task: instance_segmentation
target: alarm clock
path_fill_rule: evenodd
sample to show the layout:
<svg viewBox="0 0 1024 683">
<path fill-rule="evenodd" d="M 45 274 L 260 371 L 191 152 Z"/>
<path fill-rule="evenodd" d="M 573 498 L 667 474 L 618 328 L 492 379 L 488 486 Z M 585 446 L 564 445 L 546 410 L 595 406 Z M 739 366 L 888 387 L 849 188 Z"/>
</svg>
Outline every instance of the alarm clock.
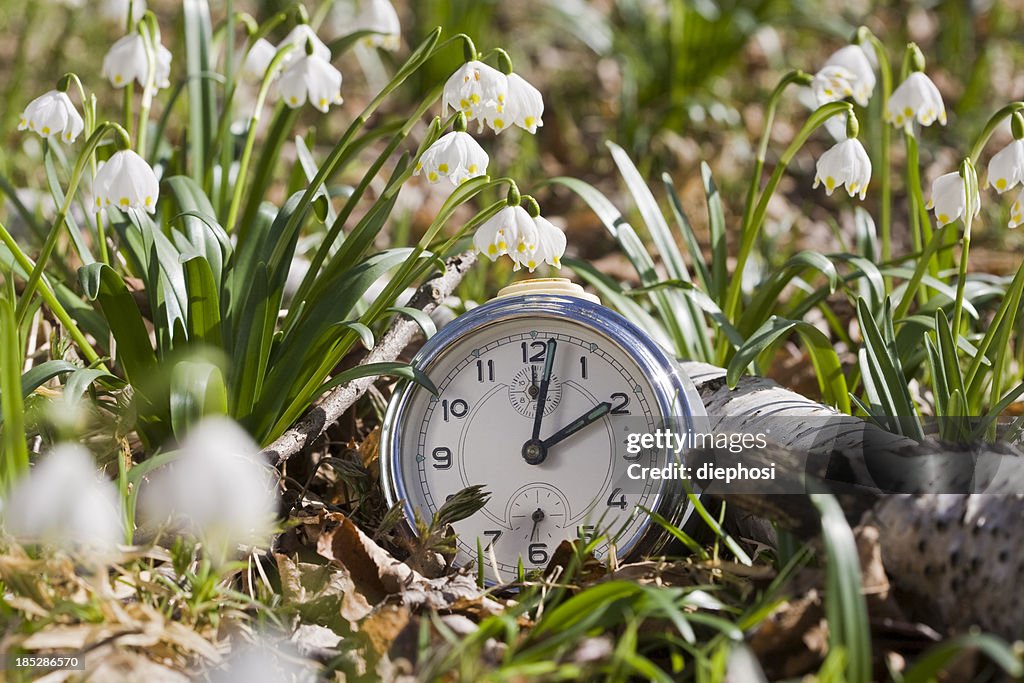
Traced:
<svg viewBox="0 0 1024 683">
<path fill-rule="evenodd" d="M 456 318 L 429 339 L 410 362 L 432 379 L 438 394 L 407 380 L 396 388 L 382 425 L 381 480 L 390 506 L 401 502 L 408 519 L 430 520 L 447 499 L 468 486 L 481 484 L 490 496 L 484 508 L 453 525 L 457 538 L 456 566 L 474 565 L 482 548 L 486 580 L 493 585 L 514 579 L 518 570 L 545 569 L 559 543 L 567 539 L 599 540 L 595 553 L 600 558 L 613 551 L 619 559 L 661 551 L 671 537 L 648 513 L 653 511 L 681 528 L 690 521 L 692 509 L 682 481 L 649 476 L 652 470 L 665 471 L 683 458 L 668 442 L 640 449 L 640 436 L 670 430 L 678 435 L 694 431 L 707 414 L 693 384 L 674 358 L 623 316 L 600 304 L 599 299 L 566 279 L 535 279 L 506 287 L 492 300 Z"/>
</svg>

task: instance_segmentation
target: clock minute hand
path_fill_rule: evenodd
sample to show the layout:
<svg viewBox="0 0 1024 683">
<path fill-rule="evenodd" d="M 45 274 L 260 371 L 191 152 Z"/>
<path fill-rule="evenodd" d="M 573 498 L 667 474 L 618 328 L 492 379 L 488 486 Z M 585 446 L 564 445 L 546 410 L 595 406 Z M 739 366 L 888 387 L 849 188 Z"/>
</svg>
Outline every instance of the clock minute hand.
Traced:
<svg viewBox="0 0 1024 683">
<path fill-rule="evenodd" d="M 554 356 L 557 345 L 556 340 L 552 338 L 547 341 L 545 353 L 545 362 L 538 393 L 536 411 L 533 424 L 532 439 L 536 441 L 540 439 L 540 433 L 553 367 Z"/>
<path fill-rule="evenodd" d="M 568 424 L 543 441 L 542 445 L 545 450 L 550 448 L 588 426 L 594 423 L 604 416 L 611 412 L 612 406 L 610 402 L 605 401 L 598 404 L 581 416 Z"/>
</svg>

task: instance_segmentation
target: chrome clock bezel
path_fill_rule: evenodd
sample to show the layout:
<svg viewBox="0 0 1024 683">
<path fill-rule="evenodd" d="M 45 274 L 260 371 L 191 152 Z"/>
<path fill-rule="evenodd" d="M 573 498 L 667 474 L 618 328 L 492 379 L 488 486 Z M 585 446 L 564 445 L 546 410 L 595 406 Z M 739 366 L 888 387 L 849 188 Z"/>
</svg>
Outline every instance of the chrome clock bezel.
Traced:
<svg viewBox="0 0 1024 683">
<path fill-rule="evenodd" d="M 707 414 L 693 382 L 673 357 L 630 321 L 609 308 L 578 297 L 552 294 L 524 294 L 496 298 L 460 316 L 442 328 L 422 346 L 410 363 L 425 372 L 462 338 L 504 321 L 519 318 L 569 320 L 608 338 L 635 362 L 650 383 L 662 417 L 673 430 L 693 432 L 702 420 L 706 425 Z M 380 462 L 382 486 L 389 508 L 402 500 L 407 521 L 414 518 L 414 510 L 406 494 L 407 486 L 402 479 L 401 426 L 415 391 L 425 389 L 405 379 L 397 387 L 390 401 L 382 426 L 380 452 Z M 685 527 L 694 519 L 693 510 L 680 483 L 666 480 L 658 493 L 654 511 L 680 528 Z M 664 548 L 672 536 L 648 517 L 631 537 L 615 547 L 620 559 L 643 553 L 658 553 Z M 406 531 L 415 535 L 415 530 L 407 523 Z"/>
</svg>

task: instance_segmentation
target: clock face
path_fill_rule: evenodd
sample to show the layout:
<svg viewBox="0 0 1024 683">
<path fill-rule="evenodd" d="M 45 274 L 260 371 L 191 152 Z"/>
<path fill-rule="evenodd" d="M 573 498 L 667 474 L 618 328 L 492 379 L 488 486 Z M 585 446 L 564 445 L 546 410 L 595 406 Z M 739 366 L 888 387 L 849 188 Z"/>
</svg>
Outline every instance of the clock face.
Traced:
<svg viewBox="0 0 1024 683">
<path fill-rule="evenodd" d="M 637 506 L 655 510 L 663 481 L 627 477 L 628 466 L 663 467 L 674 454 L 648 449 L 630 455 L 625 446 L 629 432 L 653 432 L 665 423 L 652 381 L 630 353 L 601 332 L 572 319 L 528 314 L 498 320 L 462 335 L 421 368 L 441 391 L 437 397 L 416 386 L 393 426 L 399 455 L 394 465 L 397 494 L 422 520 L 429 520 L 450 496 L 471 485 L 482 485 L 490 495 L 487 505 L 474 515 L 453 525 L 458 537 L 457 565 L 476 562 L 478 541 L 483 550 L 486 578 L 498 582 L 514 580 L 519 562 L 528 570 L 546 567 L 561 540 L 611 536 L 620 550 L 631 545 L 651 521 Z M 610 540 L 602 540 L 596 555 L 606 555 Z M 538 405 L 544 404 L 538 424 Z"/>
</svg>

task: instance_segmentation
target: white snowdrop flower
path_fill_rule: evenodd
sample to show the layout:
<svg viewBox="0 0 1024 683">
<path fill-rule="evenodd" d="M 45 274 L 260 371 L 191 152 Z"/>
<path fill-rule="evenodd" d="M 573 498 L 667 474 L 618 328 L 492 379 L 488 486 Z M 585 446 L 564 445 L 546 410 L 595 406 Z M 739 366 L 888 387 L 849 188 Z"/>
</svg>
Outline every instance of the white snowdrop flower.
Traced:
<svg viewBox="0 0 1024 683">
<path fill-rule="evenodd" d="M 871 175 L 872 165 L 867 153 L 860 141 L 855 138 L 851 138 L 839 142 L 820 156 L 817 162 L 813 188 L 817 188 L 820 184 L 824 184 L 827 194 L 831 195 L 836 188 L 843 185 L 851 197 L 859 195 L 860 200 L 865 198 Z"/>
<path fill-rule="evenodd" d="M 854 77 L 849 83 L 852 89 L 852 96 L 859 105 L 866 107 L 873 93 L 876 83 L 876 77 L 871 64 L 864 50 L 859 45 L 848 45 L 836 51 L 825 61 L 825 67 L 841 67 Z"/>
<path fill-rule="evenodd" d="M 45 138 L 58 139 L 71 144 L 84 129 L 84 122 L 66 93 L 52 90 L 29 102 L 21 116 L 17 130 L 30 130 Z"/>
<path fill-rule="evenodd" d="M 904 127 L 908 132 L 912 131 L 912 125 L 915 118 L 922 126 L 929 126 L 937 120 L 943 125 L 947 124 L 946 113 L 942 98 L 937 88 L 930 78 L 922 72 L 913 72 L 907 78 L 892 94 L 889 100 L 887 109 L 884 115 L 885 120 L 898 127 Z"/>
<path fill-rule="evenodd" d="M 536 133 L 536 128 L 543 125 L 542 119 L 544 104 L 541 93 L 531 84 L 517 74 L 513 73 L 507 76 L 508 93 L 504 106 L 492 105 L 484 107 L 480 117 L 481 121 L 481 127 L 485 123 L 497 133 L 514 124 L 532 133 Z"/>
<path fill-rule="evenodd" d="M 291 61 L 284 71 L 278 82 L 278 89 L 281 99 L 291 108 L 298 108 L 308 100 L 313 106 L 326 114 L 331 104 L 340 104 L 344 101 L 341 95 L 342 75 L 330 62 L 313 53 L 308 55 L 304 54 L 297 59 Z"/>
<path fill-rule="evenodd" d="M 526 251 L 521 252 L 517 251 L 512 254 L 513 259 L 519 267 L 527 267 L 531 274 L 542 262 L 558 268 L 561 267 L 560 260 L 564 253 L 567 243 L 565 233 L 545 218 L 539 216 L 533 219 L 538 230 L 537 247 L 533 253 Z"/>
<path fill-rule="evenodd" d="M 493 261 L 503 254 L 510 254 L 519 268 L 520 260 L 534 255 L 537 251 L 539 239 L 539 230 L 535 221 L 523 207 L 518 205 L 505 207 L 479 227 L 474 237 L 474 244 L 478 251 L 486 255 Z"/>
<path fill-rule="evenodd" d="M 90 452 L 78 445 L 59 445 L 40 459 L 27 476 L 16 483 L 4 507 L 4 524 L 7 531 L 23 542 L 39 542 L 52 544 L 65 550 L 88 550 L 92 552 L 112 552 L 123 538 L 123 530 L 116 488 L 111 482 L 98 476 L 96 465 Z"/>
<path fill-rule="evenodd" d="M 248 77 L 259 80 L 263 79 L 277 51 L 276 47 L 264 38 L 258 38 L 250 47 L 246 55 L 241 68 L 243 74 Z"/>
<path fill-rule="evenodd" d="M 366 30 L 377 32 L 362 39 L 364 44 L 373 47 L 379 47 L 389 50 L 397 50 L 400 45 L 400 23 L 398 15 L 390 0 L 361 0 L 359 12 L 351 23 L 350 31 L 354 32 Z"/>
<path fill-rule="evenodd" d="M 129 8 L 131 8 L 131 18 L 136 22 L 142 18 L 148 8 L 145 0 L 104 0 L 100 4 L 100 11 L 104 18 L 110 21 L 124 25 L 128 22 Z"/>
<path fill-rule="evenodd" d="M 993 156 L 988 165 L 985 187 L 992 186 L 1001 194 L 1024 181 L 1024 140 L 1014 140 Z"/>
<path fill-rule="evenodd" d="M 281 67 L 285 68 L 307 53 L 307 45 L 312 43 L 312 54 L 329 63 L 332 58 L 331 52 L 327 45 L 319 39 L 314 30 L 308 24 L 297 24 L 279 44 L 278 49 L 287 45 L 296 46 L 282 58 Z"/>
<path fill-rule="evenodd" d="M 312 661 L 301 656 L 292 643 L 279 641 L 260 634 L 253 641 L 234 648 L 222 664 L 208 673 L 210 683 L 279 683 L 283 681 L 298 683 L 314 683 L 322 678 L 317 675 L 317 668 Z M 328 629 L 321 627 L 314 627 L 329 633 Z"/>
<path fill-rule="evenodd" d="M 464 112 L 468 120 L 478 119 L 486 108 L 493 108 L 495 113 L 502 114 L 509 90 L 508 78 L 499 71 L 479 61 L 474 60 L 466 63 L 452 74 L 444 85 L 442 99 L 442 112 L 446 112 L 449 107 L 453 110 Z"/>
<path fill-rule="evenodd" d="M 856 80 L 856 76 L 846 68 L 836 65 L 826 65 L 812 77 L 811 88 L 818 106 L 831 102 L 840 101 L 854 94 L 853 84 Z"/>
<path fill-rule="evenodd" d="M 134 80 L 140 85 L 145 86 L 148 75 L 149 64 L 144 37 L 137 32 L 132 32 L 115 42 L 104 58 L 102 68 L 102 75 L 107 78 L 115 88 L 122 88 Z M 158 43 L 155 47 L 156 64 L 154 84 L 156 88 L 165 88 L 170 86 L 169 78 L 172 55 L 163 45 Z"/>
<path fill-rule="evenodd" d="M 429 182 L 436 183 L 444 176 L 457 186 L 471 178 L 485 174 L 489 161 L 488 155 L 475 139 L 466 132 L 454 131 L 445 135 L 432 144 L 422 155 L 414 170 L 414 175 L 425 174 Z"/>
<path fill-rule="evenodd" d="M 277 507 L 274 483 L 266 463 L 258 457 L 259 447 L 239 425 L 225 417 L 208 417 L 191 429 L 180 446 L 180 458 L 159 469 L 138 493 L 142 516 L 148 526 L 168 523 L 175 531 L 195 535 L 217 559 L 226 559 L 239 544 L 261 544 L 267 542 L 272 534 Z"/>
<path fill-rule="evenodd" d="M 953 172 L 937 177 L 932 185 L 931 198 L 927 205 L 928 210 L 933 208 L 937 222 L 941 226 L 951 223 L 965 216 L 966 204 L 966 191 L 964 181 L 959 172 Z M 976 193 L 973 199 L 973 212 L 976 217 L 980 211 L 980 195 Z"/>
<path fill-rule="evenodd" d="M 159 181 L 151 166 L 140 156 L 132 150 L 123 150 L 114 153 L 97 171 L 93 185 L 93 191 L 97 209 L 113 206 L 122 210 L 133 208 L 146 210 L 150 213 L 154 213 L 159 194 Z"/>
<path fill-rule="evenodd" d="M 1011 207 L 1010 216 L 1010 220 L 1008 224 L 1009 229 L 1015 228 L 1024 223 L 1024 189 L 1022 189 Z"/>
</svg>

